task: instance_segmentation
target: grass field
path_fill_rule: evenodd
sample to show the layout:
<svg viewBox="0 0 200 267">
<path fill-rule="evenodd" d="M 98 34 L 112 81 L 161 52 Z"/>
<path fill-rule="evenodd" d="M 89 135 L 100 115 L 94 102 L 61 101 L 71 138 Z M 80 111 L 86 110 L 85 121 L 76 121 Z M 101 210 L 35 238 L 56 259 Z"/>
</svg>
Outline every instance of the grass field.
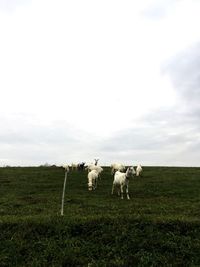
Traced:
<svg viewBox="0 0 200 267">
<path fill-rule="evenodd" d="M 64 217 L 60 216 L 62 190 L 64 177 L 63 169 L 56 167 L 12 167 L 8 168 L 0 168 L 0 266 L 101 266 L 200 266 L 200 168 L 144 167 L 143 177 L 136 177 L 131 180 L 129 189 L 131 200 L 122 200 L 116 195 L 110 195 L 113 177 L 110 173 L 110 168 L 104 168 L 102 178 L 96 191 L 88 192 L 87 187 L 87 173 L 78 171 L 69 172 L 67 181 L 64 212 Z"/>
</svg>

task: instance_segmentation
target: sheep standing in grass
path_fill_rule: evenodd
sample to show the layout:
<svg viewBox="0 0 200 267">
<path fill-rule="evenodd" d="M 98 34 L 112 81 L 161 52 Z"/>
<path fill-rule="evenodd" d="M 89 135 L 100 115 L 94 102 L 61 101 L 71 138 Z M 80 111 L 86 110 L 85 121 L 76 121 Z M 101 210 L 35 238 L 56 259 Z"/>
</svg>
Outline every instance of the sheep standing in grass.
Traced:
<svg viewBox="0 0 200 267">
<path fill-rule="evenodd" d="M 83 163 L 80 163 L 77 165 L 77 169 L 81 171 L 84 170 L 85 164 L 85 162 L 81 162 Z"/>
<path fill-rule="evenodd" d="M 62 166 L 64 168 L 65 172 L 69 172 L 69 165 L 65 164 Z"/>
<path fill-rule="evenodd" d="M 87 170 L 89 173 L 92 169 L 93 171 L 93 168 L 96 166 L 92 163 L 88 163 L 90 164 L 86 165 L 85 170 Z"/>
<path fill-rule="evenodd" d="M 125 167 L 123 164 L 117 163 L 115 163 L 111 165 L 111 174 L 114 174 L 116 170 L 117 171 L 122 171 L 126 168 Z"/>
<path fill-rule="evenodd" d="M 88 189 L 89 191 L 94 190 L 97 188 L 97 182 L 99 174 L 96 170 L 93 170 L 89 172 L 88 175 Z"/>
<path fill-rule="evenodd" d="M 86 168 L 88 171 L 88 173 L 92 171 L 92 170 L 96 170 L 98 173 L 98 178 L 100 178 L 101 180 L 101 175 L 100 174 L 102 173 L 103 169 L 101 166 L 97 166 L 93 164 L 89 164 Z"/>
<path fill-rule="evenodd" d="M 129 201 L 130 197 L 128 192 L 129 178 L 135 174 L 135 172 L 134 167 L 129 167 L 125 173 L 118 171 L 115 173 L 114 178 L 112 189 L 111 195 L 112 194 L 113 194 L 115 187 L 118 187 L 118 194 L 120 195 L 121 192 L 121 199 L 123 199 L 123 191 L 125 186 L 126 188 L 126 192 L 127 198 Z"/>
<path fill-rule="evenodd" d="M 104 170 L 103 169 L 101 166 L 99 166 L 93 164 L 89 164 L 86 168 L 88 171 L 89 172 L 93 170 L 97 170 L 99 174 L 100 173 Z"/>
<path fill-rule="evenodd" d="M 140 176 L 142 172 L 142 166 L 139 164 L 136 169 L 136 176 Z"/>
<path fill-rule="evenodd" d="M 72 163 L 71 166 L 72 171 L 73 170 L 77 170 L 78 164 Z"/>
</svg>

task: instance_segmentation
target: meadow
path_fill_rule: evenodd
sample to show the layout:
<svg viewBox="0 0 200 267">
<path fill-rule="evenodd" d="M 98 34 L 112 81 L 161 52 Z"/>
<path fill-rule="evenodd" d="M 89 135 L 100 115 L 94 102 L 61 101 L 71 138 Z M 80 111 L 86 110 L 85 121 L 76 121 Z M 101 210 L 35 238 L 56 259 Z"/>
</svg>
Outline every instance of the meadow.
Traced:
<svg viewBox="0 0 200 267">
<path fill-rule="evenodd" d="M 113 178 L 110 173 L 110 168 L 105 167 L 96 191 L 87 191 L 87 171 L 70 171 L 67 181 L 65 199 L 64 216 L 60 216 L 61 200 L 64 177 L 64 169 L 57 167 L 9 167 L 0 169 L 0 266 L 18 266 L 22 267 L 33 266 L 138 266 L 200 266 L 200 168 L 168 167 L 144 167 L 143 177 L 135 177 L 130 180 L 129 190 L 131 200 L 122 200 L 116 195 L 111 195 L 111 190 Z"/>
</svg>

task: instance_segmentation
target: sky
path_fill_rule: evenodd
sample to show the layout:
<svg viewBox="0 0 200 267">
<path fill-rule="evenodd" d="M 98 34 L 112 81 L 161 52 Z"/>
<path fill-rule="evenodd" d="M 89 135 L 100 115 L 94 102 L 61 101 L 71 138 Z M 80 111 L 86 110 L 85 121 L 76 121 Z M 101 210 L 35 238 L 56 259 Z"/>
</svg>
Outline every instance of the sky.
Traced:
<svg viewBox="0 0 200 267">
<path fill-rule="evenodd" d="M 126 0 L 75 0 L 71 1 L 61 0 L 0 0 L 0 92 L 1 96 L 0 115 L 0 166 L 38 166 L 46 163 L 60 165 L 66 163 L 93 162 L 94 158 L 99 158 L 99 165 L 108 165 L 117 162 L 135 166 L 140 163 L 144 166 L 200 166 L 200 49 L 200 0 L 142 0 L 138 1 Z"/>
</svg>

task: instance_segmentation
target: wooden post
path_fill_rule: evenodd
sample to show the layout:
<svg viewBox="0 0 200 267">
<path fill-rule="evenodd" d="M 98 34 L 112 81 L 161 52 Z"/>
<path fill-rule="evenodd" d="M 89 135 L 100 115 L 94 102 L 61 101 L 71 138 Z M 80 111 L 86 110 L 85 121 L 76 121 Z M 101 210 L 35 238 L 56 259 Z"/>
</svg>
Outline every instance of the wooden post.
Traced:
<svg viewBox="0 0 200 267">
<path fill-rule="evenodd" d="M 65 170 L 65 175 L 63 187 L 62 201 L 61 208 L 61 216 L 65 215 L 64 214 L 64 203 L 65 191 L 67 176 L 67 170 Z"/>
</svg>

